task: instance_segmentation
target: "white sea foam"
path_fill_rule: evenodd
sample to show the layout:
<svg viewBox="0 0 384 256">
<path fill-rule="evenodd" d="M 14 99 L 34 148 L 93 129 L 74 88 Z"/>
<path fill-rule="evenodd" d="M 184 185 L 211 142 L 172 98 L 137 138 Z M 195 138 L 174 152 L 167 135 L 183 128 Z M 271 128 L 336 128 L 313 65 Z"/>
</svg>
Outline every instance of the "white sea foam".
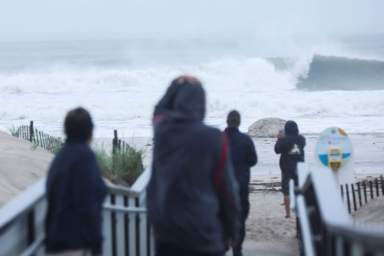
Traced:
<svg viewBox="0 0 384 256">
<path fill-rule="evenodd" d="M 151 131 L 150 120 L 154 105 L 164 92 L 169 83 L 175 76 L 185 73 L 197 75 L 204 83 L 208 96 L 208 105 L 207 122 L 223 128 L 226 113 L 233 108 L 242 111 L 244 122 L 244 128 L 259 118 L 274 116 L 298 120 L 305 132 L 318 132 L 330 124 L 342 126 L 352 132 L 384 132 L 384 124 L 382 120 L 384 111 L 384 91 L 302 91 L 295 88 L 298 77 L 306 74 L 310 61 L 306 58 L 287 69 L 279 70 L 268 60 L 260 58 L 226 58 L 220 60 L 192 65 L 133 68 L 93 68 L 79 69 L 70 67 L 57 69 L 0 73 L 0 125 L 8 126 L 26 122 L 31 119 L 49 131 L 60 135 L 61 121 L 69 108 L 82 105 L 91 110 L 98 126 L 96 136 L 112 136 L 111 129 L 118 129 L 126 136 L 150 135 Z"/>
</svg>

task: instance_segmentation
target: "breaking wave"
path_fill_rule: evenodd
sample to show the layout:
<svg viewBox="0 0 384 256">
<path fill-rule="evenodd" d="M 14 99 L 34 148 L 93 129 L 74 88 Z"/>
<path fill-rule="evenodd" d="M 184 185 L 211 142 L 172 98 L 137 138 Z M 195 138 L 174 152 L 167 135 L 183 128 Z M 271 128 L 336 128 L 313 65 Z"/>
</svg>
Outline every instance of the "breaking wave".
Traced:
<svg viewBox="0 0 384 256">
<path fill-rule="evenodd" d="M 2 106 L 0 113 L 0 120 L 8 123 L 16 120 L 33 119 L 44 123 L 54 131 L 60 131 L 60 121 L 67 110 L 77 105 L 82 105 L 92 110 L 96 121 L 102 127 L 97 134 L 109 134 L 110 129 L 126 127 L 126 134 L 148 134 L 152 131 L 150 119 L 154 105 L 164 92 L 171 79 L 178 75 L 185 73 L 195 74 L 202 79 L 208 94 L 208 106 L 207 121 L 213 124 L 222 125 L 228 111 L 235 108 L 242 112 L 245 126 L 262 117 L 278 116 L 284 118 L 292 118 L 309 124 L 303 129 L 309 132 L 322 130 L 324 122 L 312 121 L 318 118 L 340 121 L 342 126 L 352 118 L 359 117 L 348 127 L 353 127 L 365 117 L 374 119 L 384 113 L 384 90 L 372 92 L 371 89 L 384 89 L 384 62 L 321 56 L 317 55 L 312 58 L 299 60 L 280 60 L 284 65 L 277 66 L 277 62 L 262 58 L 229 58 L 208 62 L 188 65 L 145 67 L 81 68 L 69 66 L 65 68 L 14 72 L 10 73 L 0 72 L 0 99 Z M 365 126 L 355 130 L 366 130 Z M 347 91 L 327 91 L 329 90 L 349 90 Z"/>
<path fill-rule="evenodd" d="M 299 77 L 297 85 L 297 89 L 316 90 L 384 90 L 384 61 L 359 59 L 352 58 L 315 55 L 310 64 L 308 73 Z"/>
</svg>

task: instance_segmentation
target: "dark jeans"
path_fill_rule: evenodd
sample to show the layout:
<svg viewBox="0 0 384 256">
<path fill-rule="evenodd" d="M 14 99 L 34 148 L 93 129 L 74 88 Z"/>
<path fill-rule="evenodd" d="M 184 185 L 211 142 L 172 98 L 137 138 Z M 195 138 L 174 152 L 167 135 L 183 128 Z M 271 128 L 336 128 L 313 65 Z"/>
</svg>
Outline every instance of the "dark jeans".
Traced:
<svg viewBox="0 0 384 256">
<path fill-rule="evenodd" d="M 190 250 L 173 245 L 159 242 L 156 242 L 156 251 L 155 256 L 224 256 L 225 252 L 211 253 L 203 253 Z"/>
</svg>

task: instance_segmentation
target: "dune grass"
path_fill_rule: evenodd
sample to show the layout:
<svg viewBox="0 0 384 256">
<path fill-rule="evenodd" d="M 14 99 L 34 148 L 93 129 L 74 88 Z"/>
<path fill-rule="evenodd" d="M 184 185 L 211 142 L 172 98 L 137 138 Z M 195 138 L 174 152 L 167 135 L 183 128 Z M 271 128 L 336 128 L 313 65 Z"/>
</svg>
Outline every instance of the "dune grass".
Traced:
<svg viewBox="0 0 384 256">
<path fill-rule="evenodd" d="M 140 150 L 130 147 L 126 150 L 119 150 L 113 154 L 109 154 L 103 149 L 96 149 L 95 151 L 98 162 L 104 176 L 112 182 L 116 184 L 127 186 L 132 186 L 136 179 L 140 176 L 144 169 L 143 162 L 143 158 L 145 153 L 144 150 Z"/>
<path fill-rule="evenodd" d="M 9 133 L 14 137 L 18 137 L 19 133 L 19 129 L 14 126 L 13 126 L 9 128 L 8 129 Z"/>
</svg>

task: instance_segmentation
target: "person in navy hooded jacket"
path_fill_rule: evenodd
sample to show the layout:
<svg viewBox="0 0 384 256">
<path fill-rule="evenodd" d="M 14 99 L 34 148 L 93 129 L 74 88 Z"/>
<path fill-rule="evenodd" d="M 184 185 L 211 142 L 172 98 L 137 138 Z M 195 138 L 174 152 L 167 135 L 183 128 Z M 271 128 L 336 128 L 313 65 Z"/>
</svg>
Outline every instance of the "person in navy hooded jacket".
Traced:
<svg viewBox="0 0 384 256">
<path fill-rule="evenodd" d="M 240 208 L 238 190 L 229 155 L 228 143 L 225 135 L 217 129 L 206 126 L 203 122 L 205 111 L 205 92 L 199 80 L 189 76 L 180 76 L 173 81 L 155 108 L 153 121 L 154 125 L 154 144 L 152 170 L 152 174 L 147 190 L 147 205 L 150 222 L 153 226 L 156 243 L 156 256 L 224 256 L 228 240 L 236 244 L 239 234 Z"/>
<path fill-rule="evenodd" d="M 239 111 L 233 110 L 227 115 L 227 127 L 225 132 L 229 140 L 230 149 L 232 162 L 234 167 L 235 173 L 239 186 L 241 206 L 242 210 L 241 215 L 241 225 L 239 242 L 233 247 L 233 256 L 242 256 L 242 244 L 244 240 L 246 231 L 245 224 L 247 218 L 250 210 L 249 195 L 250 169 L 252 166 L 256 165 L 258 160 L 256 150 L 252 139 L 246 134 L 240 132 L 239 128 L 241 121 L 241 117 Z"/>
<path fill-rule="evenodd" d="M 48 205 L 45 227 L 46 235 L 46 251 L 48 255 L 102 255 L 102 233 L 101 229 L 102 215 L 102 204 L 106 195 L 106 187 L 102 179 L 100 170 L 96 161 L 95 155 L 89 146 L 92 137 L 93 125 L 90 114 L 84 108 L 77 108 L 68 112 L 64 122 L 64 126 L 66 137 L 66 142 L 62 148 L 55 157 L 49 169 L 46 185 L 46 190 Z"/>
</svg>

